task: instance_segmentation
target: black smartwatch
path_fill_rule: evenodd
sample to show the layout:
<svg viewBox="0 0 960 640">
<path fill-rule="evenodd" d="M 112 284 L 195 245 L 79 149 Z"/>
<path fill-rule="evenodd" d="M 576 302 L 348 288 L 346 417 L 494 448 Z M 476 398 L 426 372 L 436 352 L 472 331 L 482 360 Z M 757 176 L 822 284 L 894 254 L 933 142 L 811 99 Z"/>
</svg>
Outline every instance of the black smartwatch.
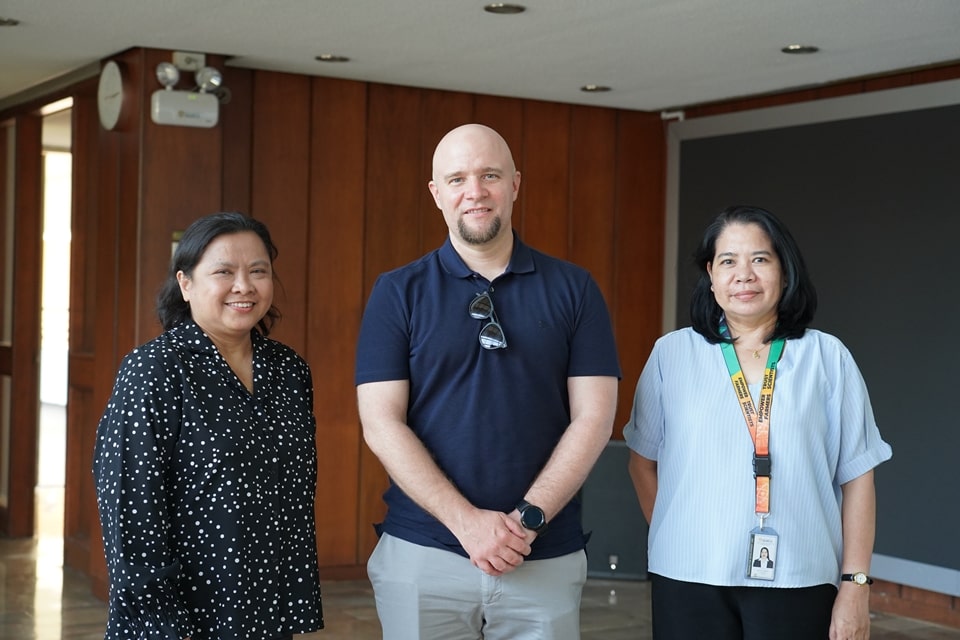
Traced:
<svg viewBox="0 0 960 640">
<path fill-rule="evenodd" d="M 520 500 L 516 507 L 520 514 L 520 522 L 523 527 L 541 534 L 545 531 L 547 524 L 544 511 L 539 507 L 535 506 L 524 500 Z"/>
</svg>

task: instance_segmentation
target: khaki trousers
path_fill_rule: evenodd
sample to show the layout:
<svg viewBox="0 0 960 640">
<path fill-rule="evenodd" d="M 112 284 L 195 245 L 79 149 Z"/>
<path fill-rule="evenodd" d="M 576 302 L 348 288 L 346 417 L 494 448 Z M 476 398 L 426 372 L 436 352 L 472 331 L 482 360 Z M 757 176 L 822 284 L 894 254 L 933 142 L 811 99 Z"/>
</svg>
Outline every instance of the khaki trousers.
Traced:
<svg viewBox="0 0 960 640">
<path fill-rule="evenodd" d="M 516 570 L 498 577 L 491 576 L 474 567 L 468 559 L 449 551 L 413 544 L 384 533 L 367 563 L 368 573 L 374 589 L 377 609 L 385 640 L 580 640 L 580 601 L 587 570 L 586 554 L 582 551 L 551 559 L 526 561 Z"/>
</svg>

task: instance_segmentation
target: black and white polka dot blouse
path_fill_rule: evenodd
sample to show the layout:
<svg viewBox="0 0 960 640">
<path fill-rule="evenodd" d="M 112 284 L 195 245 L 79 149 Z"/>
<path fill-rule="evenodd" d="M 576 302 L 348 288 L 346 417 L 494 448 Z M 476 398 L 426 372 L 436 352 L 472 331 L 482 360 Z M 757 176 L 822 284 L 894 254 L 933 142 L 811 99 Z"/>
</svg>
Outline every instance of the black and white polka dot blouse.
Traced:
<svg viewBox="0 0 960 640">
<path fill-rule="evenodd" d="M 290 348 L 253 331 L 254 394 L 249 393 L 198 325 L 189 320 L 129 353 L 120 367 L 112 394 L 98 428 L 94 464 L 99 511 L 110 580 L 109 617 L 105 640 L 134 638 L 212 640 L 263 640 L 321 629 L 323 622 L 317 561 L 314 510 L 316 478 L 315 424 L 311 375 L 307 364 Z"/>
</svg>

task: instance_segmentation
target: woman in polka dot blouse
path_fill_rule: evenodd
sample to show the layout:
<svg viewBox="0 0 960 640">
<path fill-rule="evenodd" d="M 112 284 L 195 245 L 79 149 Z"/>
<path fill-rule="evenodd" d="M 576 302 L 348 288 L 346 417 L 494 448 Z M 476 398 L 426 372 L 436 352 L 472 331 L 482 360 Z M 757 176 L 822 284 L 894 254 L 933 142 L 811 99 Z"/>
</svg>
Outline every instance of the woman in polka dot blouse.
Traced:
<svg viewBox="0 0 960 640">
<path fill-rule="evenodd" d="M 305 361 L 288 347 L 266 337 L 279 312 L 272 306 L 274 285 L 273 264 L 277 251 L 264 224 L 239 213 L 218 213 L 199 219 L 184 232 L 173 257 L 168 277 L 158 297 L 158 314 L 165 333 L 126 355 L 98 429 L 94 465 L 99 511 L 110 581 L 109 618 L 105 639 L 278 640 L 323 628 L 317 559 L 314 508 L 316 477 L 315 423 L 311 373 Z"/>
</svg>

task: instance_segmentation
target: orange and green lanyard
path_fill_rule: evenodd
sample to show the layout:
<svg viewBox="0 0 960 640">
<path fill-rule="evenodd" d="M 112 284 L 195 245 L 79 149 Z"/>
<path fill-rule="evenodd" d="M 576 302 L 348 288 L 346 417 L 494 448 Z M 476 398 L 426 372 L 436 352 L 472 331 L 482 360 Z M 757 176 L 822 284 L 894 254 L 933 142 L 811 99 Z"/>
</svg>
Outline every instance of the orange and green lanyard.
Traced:
<svg viewBox="0 0 960 640">
<path fill-rule="evenodd" d="M 776 369 L 786 341 L 782 338 L 772 341 L 764 373 L 759 402 L 759 410 L 754 404 L 733 345 L 729 341 L 720 344 L 726 365 L 755 449 L 753 461 L 754 474 L 756 482 L 756 512 L 763 520 L 769 512 L 771 462 L 769 452 L 769 440 L 770 420 Z M 721 336 L 729 337 L 729 331 L 724 323 L 720 327 Z"/>
</svg>

